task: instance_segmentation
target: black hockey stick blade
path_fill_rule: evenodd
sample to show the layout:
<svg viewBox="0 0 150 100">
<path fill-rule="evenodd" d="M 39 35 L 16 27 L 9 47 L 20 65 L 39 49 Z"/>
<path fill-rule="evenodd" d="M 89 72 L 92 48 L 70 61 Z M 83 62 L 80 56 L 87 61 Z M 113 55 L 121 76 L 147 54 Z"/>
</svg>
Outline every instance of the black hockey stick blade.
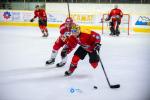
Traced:
<svg viewBox="0 0 150 100">
<path fill-rule="evenodd" d="M 120 88 L 120 84 L 116 84 L 118 85 L 110 85 L 110 88 L 113 88 L 111 89 L 116 88 Z"/>
</svg>

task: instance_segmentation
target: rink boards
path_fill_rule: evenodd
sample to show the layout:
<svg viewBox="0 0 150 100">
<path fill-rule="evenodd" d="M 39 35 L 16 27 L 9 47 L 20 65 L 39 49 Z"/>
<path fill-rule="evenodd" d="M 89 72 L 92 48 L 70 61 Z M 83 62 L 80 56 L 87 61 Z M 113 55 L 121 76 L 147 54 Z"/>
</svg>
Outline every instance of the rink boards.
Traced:
<svg viewBox="0 0 150 100">
<path fill-rule="evenodd" d="M 109 10 L 113 8 L 113 4 L 70 4 L 70 8 L 71 16 L 77 24 L 81 25 L 83 27 L 92 29 L 97 30 L 102 30 L 102 24 L 101 20 L 104 13 L 106 14 L 110 11 Z M 150 5 L 145 4 L 139 5 L 141 4 L 132 5 L 132 6 L 129 4 L 118 4 L 119 8 L 122 9 L 125 14 L 129 14 L 130 16 L 129 22 L 130 26 L 129 28 L 130 32 L 135 33 L 143 32 L 149 34 L 150 32 L 150 14 L 148 10 L 149 7 L 150 9 Z M 32 17 L 33 19 L 34 13 L 33 11 L 7 10 L 0 10 L 0 26 L 7 26 L 5 25 L 14 26 L 38 26 L 37 21 L 36 19 L 34 23 L 29 22 Z M 65 19 L 68 15 L 68 13 L 66 3 L 59 4 L 55 3 L 47 3 L 46 5 L 46 9 L 48 20 L 48 27 L 59 27 L 59 25 L 65 21 Z"/>
</svg>

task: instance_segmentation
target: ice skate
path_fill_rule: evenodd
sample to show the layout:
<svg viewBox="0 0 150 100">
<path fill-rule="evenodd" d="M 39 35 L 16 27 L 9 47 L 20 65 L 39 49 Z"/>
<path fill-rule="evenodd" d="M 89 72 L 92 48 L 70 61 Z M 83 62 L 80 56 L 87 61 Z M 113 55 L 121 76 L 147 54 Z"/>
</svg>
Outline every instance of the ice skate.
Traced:
<svg viewBox="0 0 150 100">
<path fill-rule="evenodd" d="M 67 63 L 61 62 L 59 63 L 58 64 L 57 62 L 56 67 L 62 67 Z"/>
<path fill-rule="evenodd" d="M 69 76 L 73 73 L 72 72 L 68 71 L 66 71 L 64 76 Z"/>
<path fill-rule="evenodd" d="M 49 59 L 51 60 L 47 60 L 46 63 L 47 65 L 51 65 L 54 64 L 55 60 L 56 59 Z"/>
</svg>

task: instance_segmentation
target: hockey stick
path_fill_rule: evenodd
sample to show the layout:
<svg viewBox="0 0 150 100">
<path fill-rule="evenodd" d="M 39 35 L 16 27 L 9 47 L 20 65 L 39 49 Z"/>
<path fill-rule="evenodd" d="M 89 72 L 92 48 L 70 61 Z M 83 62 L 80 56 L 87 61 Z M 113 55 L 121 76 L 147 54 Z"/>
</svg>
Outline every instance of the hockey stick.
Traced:
<svg viewBox="0 0 150 100">
<path fill-rule="evenodd" d="M 102 61 L 100 57 L 100 54 L 98 53 L 99 54 L 100 62 L 102 68 L 105 76 L 108 84 L 110 88 L 115 89 L 116 88 L 120 88 L 120 84 L 118 84 L 114 85 L 110 84 L 110 82 L 107 75 L 103 65 Z"/>
<path fill-rule="evenodd" d="M 69 0 L 67 0 L 67 5 L 69 18 L 70 18 L 70 11 L 69 4 Z"/>
</svg>

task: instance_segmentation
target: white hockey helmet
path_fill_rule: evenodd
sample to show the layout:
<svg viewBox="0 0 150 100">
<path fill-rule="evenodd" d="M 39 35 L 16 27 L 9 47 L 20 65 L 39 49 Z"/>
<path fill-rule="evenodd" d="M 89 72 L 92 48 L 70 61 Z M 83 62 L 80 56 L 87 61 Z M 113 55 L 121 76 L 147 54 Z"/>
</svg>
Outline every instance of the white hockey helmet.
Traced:
<svg viewBox="0 0 150 100">
<path fill-rule="evenodd" d="M 65 21 L 65 23 L 73 23 L 73 19 L 71 17 L 67 17 Z"/>
<path fill-rule="evenodd" d="M 118 7 L 118 5 L 116 3 L 114 6 L 114 9 L 117 9 Z"/>
</svg>

